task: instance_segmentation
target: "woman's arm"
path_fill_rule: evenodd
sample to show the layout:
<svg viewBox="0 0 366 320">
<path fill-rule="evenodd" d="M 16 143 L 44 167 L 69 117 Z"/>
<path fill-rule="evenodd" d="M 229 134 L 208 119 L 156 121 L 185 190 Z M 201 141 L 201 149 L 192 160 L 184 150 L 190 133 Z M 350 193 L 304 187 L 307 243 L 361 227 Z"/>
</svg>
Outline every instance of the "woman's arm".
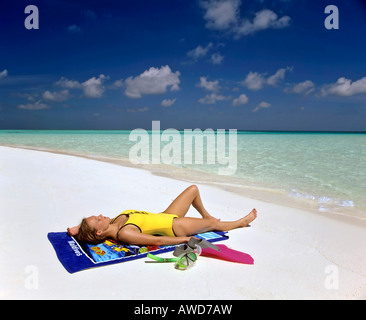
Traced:
<svg viewBox="0 0 366 320">
<path fill-rule="evenodd" d="M 158 246 L 167 245 L 174 245 L 188 242 L 191 237 L 180 237 L 160 236 L 156 236 L 143 234 L 139 232 L 130 230 L 126 229 L 120 231 L 117 240 L 121 241 L 121 242 L 133 245 L 154 245 Z"/>
<path fill-rule="evenodd" d="M 80 227 L 80 223 L 79 225 L 69 228 L 67 228 L 68 235 L 71 236 L 75 236 L 78 232 Z"/>
</svg>

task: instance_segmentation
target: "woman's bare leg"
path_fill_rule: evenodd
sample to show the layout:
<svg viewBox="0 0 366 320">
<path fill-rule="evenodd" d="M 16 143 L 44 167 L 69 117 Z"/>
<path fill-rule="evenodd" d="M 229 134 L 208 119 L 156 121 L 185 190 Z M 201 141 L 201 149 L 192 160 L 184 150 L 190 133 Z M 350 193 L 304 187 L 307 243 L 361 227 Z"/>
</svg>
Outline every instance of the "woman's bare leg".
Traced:
<svg viewBox="0 0 366 320">
<path fill-rule="evenodd" d="M 196 234 L 215 230 L 218 231 L 229 231 L 238 228 L 245 227 L 251 222 L 256 219 L 257 215 L 256 209 L 253 209 L 249 214 L 242 218 L 238 220 L 234 221 L 221 221 L 214 219 L 201 219 L 184 217 L 180 218 L 173 219 L 173 230 L 176 236 L 187 236 Z"/>
<path fill-rule="evenodd" d="M 211 216 L 204 207 L 202 202 L 198 188 L 195 184 L 185 189 L 170 205 L 167 209 L 162 212 L 167 213 L 178 215 L 181 218 L 185 216 L 189 209 L 191 205 L 200 213 L 203 218 L 211 218 Z"/>
</svg>

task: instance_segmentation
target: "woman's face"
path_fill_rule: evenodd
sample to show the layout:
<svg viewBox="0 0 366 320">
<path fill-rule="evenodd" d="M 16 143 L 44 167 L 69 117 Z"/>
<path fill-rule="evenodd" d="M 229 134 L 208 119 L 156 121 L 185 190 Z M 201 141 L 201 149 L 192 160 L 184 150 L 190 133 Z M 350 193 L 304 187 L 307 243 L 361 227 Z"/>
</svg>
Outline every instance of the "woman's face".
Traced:
<svg viewBox="0 0 366 320">
<path fill-rule="evenodd" d="M 101 215 L 97 216 L 92 216 L 86 219 L 89 226 L 90 227 L 98 232 L 99 231 L 106 231 L 108 228 L 111 220 L 109 217 L 105 217 Z"/>
</svg>

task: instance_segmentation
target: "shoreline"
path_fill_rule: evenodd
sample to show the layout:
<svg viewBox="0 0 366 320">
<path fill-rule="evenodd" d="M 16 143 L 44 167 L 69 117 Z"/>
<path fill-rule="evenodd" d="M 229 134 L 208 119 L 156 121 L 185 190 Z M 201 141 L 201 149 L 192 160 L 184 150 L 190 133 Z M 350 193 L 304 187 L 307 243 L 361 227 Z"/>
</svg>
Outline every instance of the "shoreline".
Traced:
<svg viewBox="0 0 366 320">
<path fill-rule="evenodd" d="M 0 147 L 5 147 L 45 152 L 83 158 L 118 165 L 124 167 L 144 170 L 154 175 L 183 181 L 194 184 L 196 183 L 209 185 L 226 191 L 233 192 L 241 196 L 273 204 L 289 207 L 296 209 L 305 210 L 323 216 L 340 220 L 341 221 L 357 225 L 362 224 L 366 229 L 366 217 L 355 214 L 353 211 L 343 212 L 345 213 L 325 210 L 319 210 L 316 202 L 302 198 L 290 197 L 287 191 L 281 190 L 276 190 L 259 186 L 243 185 L 238 184 L 242 181 L 238 178 L 234 178 L 231 176 L 221 176 L 213 173 L 170 165 L 162 164 L 132 164 L 129 159 L 115 158 L 111 158 L 106 156 L 85 154 L 70 151 L 24 146 L 19 146 L 0 144 Z M 222 181 L 216 181 L 217 178 L 222 179 Z M 229 182 L 223 182 L 223 180 L 229 180 Z M 197 178 L 193 178 L 194 174 Z"/>
<path fill-rule="evenodd" d="M 84 271 L 71 275 L 63 269 L 46 237 L 48 232 L 61 231 L 79 222 L 83 216 L 89 216 L 98 212 L 108 216 L 113 216 L 126 207 L 158 212 L 168 205 L 188 184 L 180 180 L 158 176 L 146 171 L 75 156 L 15 148 L 1 147 L 0 160 L 0 191 L 2 211 L 9 213 L 0 216 L 0 254 L 7 258 L 1 260 L 0 266 L 4 276 L 0 281 L 0 297 L 4 299 L 86 299 L 208 299 L 366 299 L 366 258 L 362 253 L 366 244 L 366 233 L 363 224 L 346 223 L 307 211 L 256 200 L 210 185 L 198 184 L 206 209 L 221 219 L 232 220 L 247 213 L 254 207 L 258 209 L 258 216 L 250 228 L 231 230 L 225 245 L 251 255 L 255 259 L 254 267 L 202 257 L 190 271 L 180 273 L 169 264 L 145 264 L 143 259 Z M 39 288 L 30 291 L 25 285 L 29 265 L 37 269 L 39 276 Z M 330 276 L 327 272 L 329 265 L 336 270 L 339 283 L 336 288 L 328 287 L 326 280 Z M 191 208 L 188 216 L 198 216 L 195 210 Z M 175 290 L 179 286 L 184 290 Z"/>
</svg>

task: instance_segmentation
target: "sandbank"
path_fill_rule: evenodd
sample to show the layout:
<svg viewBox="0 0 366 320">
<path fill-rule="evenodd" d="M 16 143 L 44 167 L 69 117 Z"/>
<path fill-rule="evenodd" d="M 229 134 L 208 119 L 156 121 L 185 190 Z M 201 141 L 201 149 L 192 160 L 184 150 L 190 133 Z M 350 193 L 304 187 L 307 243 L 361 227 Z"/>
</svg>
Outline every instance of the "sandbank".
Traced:
<svg viewBox="0 0 366 320">
<path fill-rule="evenodd" d="M 366 246 L 366 234 L 365 221 L 336 217 L 253 199 L 204 183 L 197 184 L 206 208 L 211 214 L 223 220 L 234 220 L 257 208 L 258 217 L 249 228 L 230 231 L 230 239 L 224 242 L 227 246 L 250 254 L 255 260 L 254 265 L 244 265 L 201 257 L 194 268 L 183 272 L 178 271 L 170 264 L 146 264 L 143 259 L 69 274 L 59 262 L 53 249 L 47 238 L 47 232 L 63 231 L 80 222 L 81 218 L 96 214 L 113 217 L 125 209 L 136 209 L 158 212 L 164 210 L 177 195 L 189 185 L 186 181 L 155 175 L 145 170 L 68 155 L 0 146 L 0 268 L 2 275 L 0 279 L 0 299 L 165 299 L 224 299 L 366 299 L 366 256 L 363 251 Z M 37 272 L 37 286 L 29 286 L 27 280 L 30 272 Z M 199 217 L 192 207 L 187 215 Z"/>
</svg>

